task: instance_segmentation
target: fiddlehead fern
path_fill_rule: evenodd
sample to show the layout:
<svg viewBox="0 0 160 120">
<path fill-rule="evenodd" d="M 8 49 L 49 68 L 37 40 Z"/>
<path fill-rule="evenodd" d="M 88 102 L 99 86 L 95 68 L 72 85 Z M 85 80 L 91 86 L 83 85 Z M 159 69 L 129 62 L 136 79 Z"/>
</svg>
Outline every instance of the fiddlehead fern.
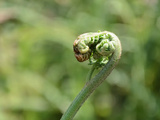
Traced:
<svg viewBox="0 0 160 120">
<path fill-rule="evenodd" d="M 102 32 L 98 31 L 99 32 L 91 33 L 86 33 L 79 36 L 75 41 L 73 45 L 73 47 L 76 59 L 80 62 L 81 62 L 85 61 L 89 59 L 90 64 L 94 66 L 94 67 L 91 73 L 91 75 L 95 68 L 99 68 L 103 66 L 104 66 L 102 70 L 92 79 L 89 78 L 89 80 L 81 91 L 74 100 L 62 117 L 61 120 L 69 120 L 73 119 L 73 118 L 79 109 L 85 101 L 96 88 L 103 82 L 114 68 L 120 58 L 121 54 L 121 45 L 119 40 L 117 36 L 111 32 L 105 31 Z"/>
<path fill-rule="evenodd" d="M 75 54 L 75 56 L 79 62 L 82 62 L 87 60 L 90 59 L 90 64 L 92 64 L 99 61 L 100 64 L 106 64 L 108 60 L 108 57 L 110 57 L 114 51 L 116 46 L 117 40 L 118 40 L 117 36 L 110 32 L 106 31 L 100 32 L 100 31 L 97 33 L 86 33 L 79 36 L 74 42 L 73 47 Z"/>
</svg>

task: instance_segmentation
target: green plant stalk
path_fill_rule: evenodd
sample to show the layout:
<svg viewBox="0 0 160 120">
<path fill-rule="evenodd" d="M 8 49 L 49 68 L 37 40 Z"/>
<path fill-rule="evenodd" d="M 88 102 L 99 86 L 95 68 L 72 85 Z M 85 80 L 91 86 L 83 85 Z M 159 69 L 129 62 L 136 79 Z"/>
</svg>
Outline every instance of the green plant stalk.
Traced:
<svg viewBox="0 0 160 120">
<path fill-rule="evenodd" d="M 75 115 L 82 105 L 95 89 L 105 80 L 114 68 L 119 60 L 120 58 L 122 49 L 121 48 L 121 44 L 119 40 L 117 40 L 116 48 L 113 54 L 112 54 L 111 58 L 108 62 L 98 74 L 92 79 L 86 83 L 86 84 L 74 100 L 69 107 L 62 117 L 61 120 L 72 120 Z"/>
</svg>

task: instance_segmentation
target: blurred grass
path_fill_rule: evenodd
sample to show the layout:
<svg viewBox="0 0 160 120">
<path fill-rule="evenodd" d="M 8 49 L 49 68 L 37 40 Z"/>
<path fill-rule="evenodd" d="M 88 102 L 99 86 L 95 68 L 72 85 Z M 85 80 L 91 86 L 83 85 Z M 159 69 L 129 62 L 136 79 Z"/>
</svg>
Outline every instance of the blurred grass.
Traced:
<svg viewBox="0 0 160 120">
<path fill-rule="evenodd" d="M 73 42 L 79 34 L 100 30 L 107 30 L 113 32 L 118 35 L 122 43 L 123 52 L 122 57 L 118 65 L 108 78 L 93 94 L 87 101 L 76 116 L 74 120 L 150 120 L 159 120 L 160 118 L 160 72 L 160 16 L 160 0 L 111 0 L 113 1 L 105 0 L 55 0 L 41 0 L 37 1 L 31 0 L 1 0 L 0 3 L 0 97 L 0 120 L 59 120 L 61 116 L 71 102 L 82 88 L 86 81 L 87 73 L 91 66 L 87 66 L 87 62 L 83 63 L 78 63 L 74 57 L 72 46 Z"/>
</svg>

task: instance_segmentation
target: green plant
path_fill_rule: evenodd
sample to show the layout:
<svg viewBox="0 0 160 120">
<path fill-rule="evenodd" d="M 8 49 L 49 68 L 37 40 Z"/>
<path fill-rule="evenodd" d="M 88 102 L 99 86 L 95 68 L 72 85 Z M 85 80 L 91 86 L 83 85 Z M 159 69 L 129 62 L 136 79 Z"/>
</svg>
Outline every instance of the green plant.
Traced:
<svg viewBox="0 0 160 120">
<path fill-rule="evenodd" d="M 62 117 L 61 120 L 69 120 L 73 119 L 73 118 L 79 109 L 85 101 L 96 88 L 104 81 L 114 68 L 120 58 L 121 54 L 121 45 L 119 40 L 117 36 L 111 32 L 105 31 L 101 32 L 99 31 L 96 33 L 86 33 L 79 36 L 75 41 L 73 47 L 75 54 L 75 56 L 79 62 L 82 62 L 89 59 L 90 64 L 94 66 L 93 67 L 90 73 L 90 76 L 85 86 L 84 87 L 74 100 Z M 91 76 L 94 70 L 101 67 L 104 66 L 102 70 L 92 79 L 91 80 Z"/>
</svg>

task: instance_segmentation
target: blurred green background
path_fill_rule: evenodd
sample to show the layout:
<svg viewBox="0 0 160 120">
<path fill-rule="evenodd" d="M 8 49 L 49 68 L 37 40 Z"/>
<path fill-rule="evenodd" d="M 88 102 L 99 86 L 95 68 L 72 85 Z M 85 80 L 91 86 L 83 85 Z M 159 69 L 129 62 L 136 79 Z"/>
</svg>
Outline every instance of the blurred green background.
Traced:
<svg viewBox="0 0 160 120">
<path fill-rule="evenodd" d="M 72 47 L 74 41 L 78 35 L 87 32 L 95 32 L 99 30 L 107 30 L 115 33 L 121 39 L 123 50 L 122 57 L 118 65 L 107 79 L 91 96 L 85 103 L 76 116 L 74 120 L 160 120 L 160 0 L 1 0 L 0 3 L 0 120 L 59 120 L 61 116 L 65 111 L 71 102 L 79 92 L 85 83 L 87 74 L 91 67 L 88 62 L 80 63 L 75 59 Z"/>
</svg>

